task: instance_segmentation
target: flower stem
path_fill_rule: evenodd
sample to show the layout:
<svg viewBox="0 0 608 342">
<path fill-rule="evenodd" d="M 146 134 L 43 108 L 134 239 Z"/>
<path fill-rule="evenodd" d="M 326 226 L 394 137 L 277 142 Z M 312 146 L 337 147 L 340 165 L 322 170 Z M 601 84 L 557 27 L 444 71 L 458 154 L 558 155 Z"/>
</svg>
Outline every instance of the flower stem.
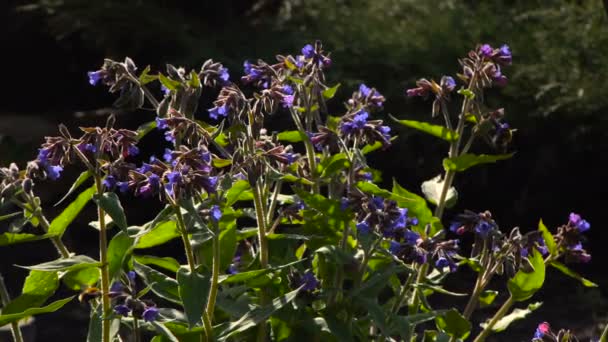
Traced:
<svg viewBox="0 0 608 342">
<path fill-rule="evenodd" d="M 312 189 L 314 194 L 318 194 L 320 191 L 320 186 L 318 180 L 316 176 L 316 165 L 315 152 L 314 148 L 298 115 L 293 108 L 290 111 L 294 122 L 296 125 L 299 131 L 303 136 L 303 141 L 305 146 L 307 157 L 309 164 L 311 177 L 314 184 Z"/>
<path fill-rule="evenodd" d="M 214 309 L 217 295 L 220 263 L 220 251 L 219 234 L 219 230 L 216 222 L 214 232 L 215 234 L 212 239 L 212 252 L 213 256 L 212 263 L 212 272 L 211 285 L 207 305 L 206 312 L 208 317 L 211 322 L 213 321 L 214 313 Z"/>
<path fill-rule="evenodd" d="M 141 342 L 141 336 L 140 332 L 138 319 L 134 317 L 133 320 L 133 324 L 134 336 L 135 342 Z"/>
<path fill-rule="evenodd" d="M 266 231 L 266 219 L 263 201 L 260 192 L 260 185 L 258 180 L 252 187 L 256 216 L 258 227 L 259 252 L 260 258 L 260 264 L 263 269 L 268 268 L 268 251 Z M 267 332 L 266 329 L 266 321 L 260 323 L 257 339 L 258 342 L 266 341 Z M 263 306 L 267 304 L 268 300 L 268 295 L 265 289 L 260 289 L 260 305 Z"/>
<path fill-rule="evenodd" d="M 101 276 L 102 308 L 102 342 L 110 342 L 110 332 L 111 320 L 107 319 L 107 315 L 110 311 L 109 284 L 110 281 L 109 274 L 107 252 L 107 237 L 105 217 L 105 212 L 98 203 L 97 207 L 98 211 L 99 229 L 99 249 L 101 266 L 100 267 Z M 100 174 L 95 174 L 95 182 L 98 196 L 103 195 L 103 186 Z"/>
<path fill-rule="evenodd" d="M 1 302 L 3 307 L 7 305 L 10 301 L 10 297 L 3 278 L 0 273 L 0 296 Z M 19 325 L 19 321 L 11 322 L 11 331 L 13 338 L 14 342 L 23 342 L 23 337 Z"/>
<path fill-rule="evenodd" d="M 492 318 L 485 328 L 482 331 L 474 340 L 473 342 L 483 342 L 491 332 L 495 324 L 503 317 L 504 317 L 507 312 L 515 302 L 512 296 L 510 295 L 506 302 L 505 302 Z"/>
<path fill-rule="evenodd" d="M 191 272 L 196 272 L 196 267 L 195 260 L 193 250 L 188 236 L 187 229 L 184 222 L 180 206 L 174 203 L 174 209 L 177 220 L 178 226 L 183 243 L 185 248 L 187 261 Z"/>
</svg>

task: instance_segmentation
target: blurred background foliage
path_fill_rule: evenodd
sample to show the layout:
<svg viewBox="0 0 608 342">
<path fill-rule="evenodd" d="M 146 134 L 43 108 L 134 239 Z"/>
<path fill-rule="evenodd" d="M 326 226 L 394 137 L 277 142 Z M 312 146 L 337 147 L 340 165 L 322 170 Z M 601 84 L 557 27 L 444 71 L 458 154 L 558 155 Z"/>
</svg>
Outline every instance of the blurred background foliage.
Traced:
<svg viewBox="0 0 608 342">
<path fill-rule="evenodd" d="M 88 87 L 86 71 L 98 68 L 105 56 L 120 60 L 130 55 L 141 68 L 148 64 L 161 71 L 165 62 L 197 69 L 208 57 L 226 64 L 234 81 L 241 77 L 243 60 L 260 58 L 270 61 L 276 53 L 297 53 L 303 44 L 321 38 L 327 51 L 332 51 L 333 64 L 328 80 L 343 83 L 330 113 L 338 115 L 343 102 L 361 81 L 376 88 L 388 98 L 384 114 L 430 121 L 430 103 L 406 99 L 403 91 L 421 77 L 438 79 L 444 74 L 455 75 L 459 70 L 457 60 L 478 43 L 510 44 L 514 57 L 513 65 L 505 71 L 511 82 L 504 90 L 488 94 L 490 105 L 505 108 L 508 122 L 517 129 L 512 150 L 517 151 L 515 159 L 472 171 L 457 181 L 461 201 L 447 216 L 465 208 L 479 211 L 490 209 L 506 229 L 519 224 L 524 231 L 535 228 L 540 217 L 552 227 L 564 223 L 570 211 L 579 211 L 593 224 L 589 249 L 595 255 L 592 263 L 579 268 L 604 287 L 603 293 L 584 291 L 569 294 L 584 313 L 578 320 L 569 313 L 569 329 L 589 328 L 589 311 L 595 320 L 605 319 L 608 282 L 602 263 L 608 252 L 603 246 L 608 237 L 602 226 L 608 219 L 604 165 L 608 165 L 608 25 L 605 8 L 600 0 L 506 0 L 500 1 L 444 0 L 427 1 L 411 0 L 255 0 L 195 1 L 149 0 L 4 0 L 0 6 L 0 35 L 3 90 L 0 94 L 0 163 L 32 159 L 43 134 L 53 134 L 57 122 L 68 122 L 71 127 L 101 121 L 112 99 L 103 89 Z M 418 193 L 421 182 L 439 173 L 446 146 L 427 137 L 392 125 L 400 136 L 391 149 L 374 157 L 373 165 L 382 170 L 385 183 L 394 178 Z M 135 126 L 152 118 L 149 112 L 120 115 L 123 125 Z M 548 284 L 547 293 L 555 296 L 577 285 L 566 281 Z M 562 315 L 569 307 L 547 307 L 541 311 L 545 320 Z M 209 94 L 200 108 L 208 108 L 214 94 Z M 477 152 L 493 152 L 480 143 Z M 600 300 L 581 301 L 583 295 Z M 206 111 L 199 109 L 201 118 L 206 118 Z"/>
</svg>

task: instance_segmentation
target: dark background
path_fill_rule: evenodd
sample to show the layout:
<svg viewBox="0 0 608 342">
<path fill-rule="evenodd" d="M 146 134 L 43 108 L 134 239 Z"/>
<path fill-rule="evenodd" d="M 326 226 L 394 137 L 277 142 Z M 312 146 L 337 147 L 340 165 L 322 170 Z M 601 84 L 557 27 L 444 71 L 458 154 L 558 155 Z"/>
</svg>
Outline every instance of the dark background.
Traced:
<svg viewBox="0 0 608 342">
<path fill-rule="evenodd" d="M 275 54 L 296 54 L 304 44 L 321 38 L 327 51 L 332 51 L 333 66 L 328 74 L 329 83 L 343 83 L 329 113 L 341 114 L 341 104 L 363 80 L 387 97 L 384 115 L 430 121 L 430 102 L 406 99 L 403 91 L 421 77 L 438 79 L 444 74 L 454 75 L 459 71 L 457 59 L 478 43 L 509 44 L 513 52 L 513 66 L 504 70 L 511 80 L 508 88 L 488 93 L 488 102 L 495 107 L 504 107 L 511 126 L 517 128 L 512 149 L 517 152 L 513 159 L 485 167 L 474 168 L 458 177 L 455 184 L 460 194 L 458 206 L 446 212 L 446 221 L 465 208 L 477 211 L 489 209 L 504 231 L 518 225 L 523 231 L 535 229 L 540 218 L 552 229 L 565 222 L 571 210 L 582 214 L 592 225 L 586 246 L 593 256 L 591 263 L 572 267 L 600 285 L 600 289 L 589 289 L 558 273 L 550 270 L 545 290 L 534 298 L 546 301 L 527 321 L 516 322 L 507 334 L 497 335 L 496 340 L 509 341 L 530 339 L 536 324 L 547 319 L 555 327 L 573 329 L 583 341 L 599 333 L 599 328 L 608 318 L 608 275 L 603 264 L 608 254 L 608 233 L 602 225 L 608 220 L 606 174 L 608 143 L 608 21 L 601 1 L 516 0 L 491 2 L 446 0 L 430 1 L 389 0 L 377 1 L 273 0 L 209 1 L 117 0 L 103 1 L 71 0 L 3 1 L 0 6 L 0 165 L 15 161 L 21 166 L 34 157 L 44 134 L 56 134 L 56 125 L 62 121 L 72 129 L 104 123 L 114 98 L 101 87 L 90 87 L 85 72 L 98 69 L 105 57 L 121 60 L 129 55 L 141 69 L 150 63 L 154 70 L 163 70 L 165 62 L 196 69 L 209 57 L 228 66 L 233 81 L 242 75 L 242 60 L 261 58 L 270 62 Z M 383 171 L 384 186 L 389 186 L 393 178 L 408 189 L 419 192 L 420 183 L 439 174 L 447 146 L 429 137 L 390 124 L 400 136 L 390 150 L 371 157 L 372 166 Z M 12 266 L 45 262 L 53 252 L 48 242 L 43 242 L 6 248 L 0 251 L 0 268 L 13 295 L 17 294 L 25 272 Z M 86 332 L 86 309 L 75 304 L 65 314 L 38 316 L 39 341 L 72 335 L 70 340 L 81 340 Z M 97 244 L 95 233 L 86 223 L 94 218 L 92 213 L 74 224 L 65 238 L 70 249 L 93 255 Z M 59 182 L 39 184 L 37 190 L 49 207 L 47 215 L 51 217 L 61 209 L 51 207 L 79 172 L 68 169 Z M 152 203 L 130 200 L 125 205 L 134 224 L 149 219 Z M 117 112 L 120 125 L 131 129 L 154 118 L 149 111 L 131 113 Z M 143 143 L 152 145 L 147 155 L 160 152 L 162 137 L 152 135 Z M 198 116 L 204 120 L 214 94 L 205 94 Z M 468 286 L 466 273 L 451 281 L 455 289 L 464 290 Z M 495 152 L 480 142 L 473 150 L 479 153 Z M 478 321 L 490 315 L 496 307 L 477 313 Z"/>
</svg>

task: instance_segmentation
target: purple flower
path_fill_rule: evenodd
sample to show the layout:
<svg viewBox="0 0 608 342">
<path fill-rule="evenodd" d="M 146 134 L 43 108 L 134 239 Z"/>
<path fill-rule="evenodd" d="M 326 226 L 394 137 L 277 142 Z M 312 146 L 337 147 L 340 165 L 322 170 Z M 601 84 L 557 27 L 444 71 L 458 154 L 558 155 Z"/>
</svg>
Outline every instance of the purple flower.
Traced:
<svg viewBox="0 0 608 342">
<path fill-rule="evenodd" d="M 168 127 L 167 123 L 167 119 L 162 118 L 158 117 L 156 119 L 157 128 L 160 129 L 167 129 Z"/>
<path fill-rule="evenodd" d="M 542 322 L 544 323 L 539 324 L 536 330 L 533 338 L 536 339 L 542 339 L 544 336 L 550 332 L 550 327 L 549 323 L 545 322 Z"/>
<path fill-rule="evenodd" d="M 492 76 L 493 83 L 497 86 L 501 87 L 506 86 L 506 85 L 508 81 L 507 77 L 503 75 L 501 71 L 500 66 L 496 65 L 493 73 Z"/>
<path fill-rule="evenodd" d="M 139 188 L 139 192 L 138 194 L 145 198 L 152 196 L 159 189 L 160 185 L 160 178 L 157 174 L 153 174 L 148 177 L 148 184 L 145 185 Z"/>
<path fill-rule="evenodd" d="M 137 156 L 135 155 L 139 154 L 139 149 L 138 147 L 134 145 L 131 145 L 127 147 L 128 155 L 133 156 Z"/>
<path fill-rule="evenodd" d="M 359 92 L 364 96 L 362 97 L 368 97 L 371 93 L 371 88 L 367 87 L 365 84 L 361 84 L 359 88 Z"/>
<path fill-rule="evenodd" d="M 482 236 L 483 237 L 487 236 L 487 235 L 492 228 L 493 228 L 492 225 L 488 222 L 484 220 L 481 220 L 475 227 L 475 232 Z"/>
<path fill-rule="evenodd" d="M 127 317 L 130 311 L 130 310 L 126 305 L 122 304 L 114 307 L 114 312 L 125 317 Z"/>
<path fill-rule="evenodd" d="M 152 306 L 146 308 L 143 313 L 142 316 L 145 322 L 151 322 L 155 321 L 158 317 L 159 315 L 159 311 L 156 307 Z"/>
<path fill-rule="evenodd" d="M 94 71 L 88 72 L 89 83 L 93 86 L 97 85 L 103 78 L 104 74 L 104 71 L 102 70 L 97 70 L 99 71 Z"/>
<path fill-rule="evenodd" d="M 210 216 L 211 220 L 217 223 L 221 219 L 222 215 L 222 213 L 219 206 L 217 205 L 213 205 L 210 210 Z"/>
<path fill-rule="evenodd" d="M 137 275 L 136 272 L 132 271 L 128 271 L 130 272 L 127 272 L 127 278 L 128 278 L 130 282 L 134 282 L 136 278 Z"/>
<path fill-rule="evenodd" d="M 118 187 L 120 192 L 122 193 L 126 193 L 129 189 L 129 183 L 127 182 L 117 182 L 116 184 Z"/>
<path fill-rule="evenodd" d="M 174 143 L 176 142 L 176 138 L 172 131 L 167 131 L 163 134 L 165 135 L 165 140 L 169 142 Z"/>
<path fill-rule="evenodd" d="M 450 263 L 448 259 L 444 257 L 439 257 L 436 262 L 435 265 L 438 269 L 442 269 L 446 267 L 450 266 Z"/>
<path fill-rule="evenodd" d="M 293 103 L 295 98 L 294 95 L 286 95 L 288 96 L 284 96 L 282 100 L 282 104 L 284 108 L 289 108 L 293 107 Z"/>
<path fill-rule="evenodd" d="M 392 139 L 391 138 L 390 134 L 391 128 L 388 126 L 380 126 L 379 130 L 384 138 L 388 140 Z"/>
<path fill-rule="evenodd" d="M 296 61 L 296 63 L 295 63 L 298 68 L 302 68 L 305 64 L 306 58 L 305 60 L 305 56 L 301 55 L 297 55 L 295 59 Z"/>
<path fill-rule="evenodd" d="M 44 165 L 48 178 L 52 180 L 56 180 L 60 177 L 60 173 L 63 171 L 63 167 L 59 165 L 51 165 L 45 164 L 47 165 Z"/>
<path fill-rule="evenodd" d="M 227 117 L 228 112 L 228 108 L 226 104 L 225 104 L 219 107 L 214 107 L 208 111 L 209 113 L 210 118 L 217 120 L 220 117 L 218 116 Z"/>
<path fill-rule="evenodd" d="M 404 238 L 406 242 L 410 245 L 414 246 L 417 245 L 419 239 L 421 238 L 419 234 L 410 230 L 406 230 L 404 233 Z"/>
<path fill-rule="evenodd" d="M 182 178 L 182 176 L 180 172 L 177 171 L 173 171 L 167 174 L 167 180 L 169 181 L 169 185 L 177 185 L 181 182 Z"/>
<path fill-rule="evenodd" d="M 590 229 L 590 223 L 585 220 L 581 218 L 581 216 L 575 213 L 570 213 L 569 218 L 569 224 L 572 226 L 576 227 L 580 233 L 586 232 L 586 231 Z"/>
<path fill-rule="evenodd" d="M 508 45 L 505 44 L 500 47 L 494 57 L 495 62 L 500 64 L 503 65 L 511 65 L 512 63 L 512 54 Z"/>
<path fill-rule="evenodd" d="M 479 54 L 483 57 L 489 58 L 492 57 L 494 50 L 489 44 L 483 44 L 479 49 Z"/>
<path fill-rule="evenodd" d="M 443 86 L 448 90 L 451 91 L 453 91 L 456 86 L 456 84 L 453 78 L 449 76 L 444 76 L 442 79 Z"/>
<path fill-rule="evenodd" d="M 364 221 L 362 221 L 356 224 L 356 228 L 360 235 L 361 234 L 366 235 L 370 233 L 371 231 L 370 227 L 368 222 Z"/>
<path fill-rule="evenodd" d="M 301 285 L 303 285 L 302 290 L 307 291 L 313 291 L 318 287 L 319 283 L 317 279 L 312 271 L 305 272 L 301 279 Z"/>
<path fill-rule="evenodd" d="M 310 44 L 308 44 L 304 46 L 301 51 L 305 58 L 312 58 L 315 56 L 315 52 L 314 47 Z"/>
<path fill-rule="evenodd" d="M 374 196 L 372 200 L 373 205 L 374 205 L 376 210 L 380 210 L 384 208 L 384 198 L 383 198 L 379 196 Z"/>
<path fill-rule="evenodd" d="M 404 208 L 403 209 L 399 209 L 399 215 L 393 222 L 391 226 L 391 228 L 405 228 L 406 226 L 408 209 Z"/>
<path fill-rule="evenodd" d="M 102 183 L 107 189 L 112 189 L 116 186 L 117 182 L 114 176 L 110 175 L 109 175 L 107 176 L 106 176 Z"/>
<path fill-rule="evenodd" d="M 365 111 L 361 111 L 353 117 L 353 121 L 351 122 L 343 122 L 340 128 L 343 133 L 346 134 L 352 133 L 353 131 L 364 128 L 367 122 L 367 118 L 369 117 L 369 113 Z"/>
<path fill-rule="evenodd" d="M 294 93 L 294 92 L 293 88 L 289 85 L 284 85 L 282 88 L 282 92 L 287 95 L 293 95 Z"/>
<path fill-rule="evenodd" d="M 173 157 L 172 155 L 173 151 L 171 149 L 165 148 L 163 156 L 163 158 L 167 163 L 171 163 L 172 159 L 173 161 Z"/>
<path fill-rule="evenodd" d="M 371 172 L 364 172 L 361 176 L 364 180 L 368 181 L 372 181 L 373 180 L 373 176 Z"/>
<path fill-rule="evenodd" d="M 78 144 L 77 146 L 80 151 L 84 153 L 85 152 L 89 152 L 93 153 L 97 152 L 97 150 L 96 146 L 90 143 L 85 143 L 87 144 Z"/>
<path fill-rule="evenodd" d="M 228 68 L 222 67 L 219 71 L 219 76 L 222 81 L 224 81 L 224 83 L 229 81 L 229 75 Z"/>
<path fill-rule="evenodd" d="M 243 64 L 245 74 L 252 76 L 255 76 L 252 73 L 254 72 L 254 68 L 253 70 L 252 65 L 247 59 Z"/>
<path fill-rule="evenodd" d="M 166 87 L 162 84 L 161 85 L 161 90 L 165 96 L 169 95 L 171 92 L 171 90 Z"/>
<path fill-rule="evenodd" d="M 396 255 L 400 252 L 401 248 L 401 244 L 400 243 L 393 240 L 390 241 L 389 249 L 390 253 L 394 255 Z"/>
<path fill-rule="evenodd" d="M 117 293 L 123 292 L 124 288 L 123 284 L 119 282 L 113 282 L 110 287 L 110 292 Z"/>
</svg>

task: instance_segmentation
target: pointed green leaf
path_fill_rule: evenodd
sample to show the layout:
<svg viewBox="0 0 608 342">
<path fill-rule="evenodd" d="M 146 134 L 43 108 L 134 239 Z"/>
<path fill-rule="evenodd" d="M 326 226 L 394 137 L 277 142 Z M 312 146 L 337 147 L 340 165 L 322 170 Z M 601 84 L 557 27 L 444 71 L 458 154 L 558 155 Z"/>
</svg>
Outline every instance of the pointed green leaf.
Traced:
<svg viewBox="0 0 608 342">
<path fill-rule="evenodd" d="M 435 318 L 437 328 L 451 336 L 464 340 L 469 336 L 472 327 L 470 322 L 456 310 L 454 309 L 448 311 L 442 315 Z"/>
<path fill-rule="evenodd" d="M 481 164 L 491 163 L 495 163 L 497 161 L 508 159 L 512 157 L 514 153 L 498 155 L 487 155 L 483 154 L 479 155 L 471 154 L 466 153 L 454 158 L 445 158 L 443 161 L 444 170 L 449 171 L 454 171 L 461 172 L 466 170 L 471 167 Z"/>
<path fill-rule="evenodd" d="M 243 194 L 250 189 L 250 185 L 248 181 L 244 180 L 237 180 L 226 193 L 226 206 L 231 206 L 239 200 L 250 200 L 254 197 L 247 196 L 247 198 L 243 199 Z"/>
<path fill-rule="evenodd" d="M 548 250 L 551 256 L 557 255 L 557 247 L 553 236 L 550 231 L 546 227 L 541 219 L 539 222 L 538 229 L 542 234 L 542 236 L 544 240 Z"/>
<path fill-rule="evenodd" d="M 489 290 L 485 290 L 480 294 L 479 298 L 480 306 L 483 307 L 490 305 L 491 305 L 498 294 L 498 291 Z"/>
<path fill-rule="evenodd" d="M 139 81 L 142 86 L 147 84 L 157 79 L 158 77 L 154 75 L 151 75 L 149 74 L 150 70 L 150 66 L 148 65 L 142 72 L 139 77 Z"/>
<path fill-rule="evenodd" d="M 140 249 L 149 248 L 161 245 L 175 238 L 180 237 L 180 233 L 175 222 L 173 221 L 166 221 L 158 225 L 147 232 L 143 235 L 139 236 L 135 245 L 134 249 Z"/>
<path fill-rule="evenodd" d="M 577 273 L 568 268 L 567 266 L 561 263 L 556 261 L 553 261 L 549 264 L 566 275 L 578 280 L 586 287 L 598 287 L 598 285 L 590 280 L 586 279 Z"/>
<path fill-rule="evenodd" d="M 330 99 L 334 97 L 337 91 L 341 84 L 339 83 L 334 86 L 330 88 L 325 89 L 322 93 L 323 97 L 326 99 Z"/>
<path fill-rule="evenodd" d="M 408 210 L 408 214 L 418 219 L 419 224 L 412 229 L 421 234 L 425 231 L 426 224 L 431 224 L 430 236 L 432 236 L 439 231 L 443 230 L 443 226 L 438 218 L 433 216 L 432 212 L 428 207 L 426 201 L 420 196 L 414 193 L 408 191 L 397 183 L 395 179 L 393 179 L 393 193 L 399 197 L 395 199 L 400 207 L 407 208 Z"/>
<path fill-rule="evenodd" d="M 99 196 L 94 194 L 94 199 L 99 206 L 111 217 L 113 222 L 121 229 L 126 232 L 127 227 L 127 222 L 124 210 L 117 195 L 112 192 L 107 192 Z"/>
<path fill-rule="evenodd" d="M 2 313 L 3 315 L 19 313 L 33 307 L 38 307 L 46 302 L 47 299 L 54 294 L 59 284 L 59 280 L 56 272 L 47 272 L 32 270 L 27 277 L 23 286 L 21 295 L 15 298 L 2 308 Z"/>
<path fill-rule="evenodd" d="M 56 236 L 56 234 L 49 234 L 37 235 L 25 233 L 10 233 L 6 233 L 0 234 L 0 246 L 5 246 L 22 243 L 33 241 L 41 240 Z"/>
<path fill-rule="evenodd" d="M 85 190 L 79 194 L 77 198 L 64 209 L 63 212 L 52 221 L 49 228 L 48 233 L 53 235 L 62 236 L 69 224 L 73 221 L 88 202 L 93 196 L 96 190 L 95 185 L 93 185 Z"/>
<path fill-rule="evenodd" d="M 88 268 L 101 266 L 100 262 L 85 255 L 76 255 L 68 258 L 63 258 L 48 262 L 42 263 L 37 265 L 29 266 L 18 266 L 26 269 L 44 271 L 68 271 Z"/>
<path fill-rule="evenodd" d="M 172 91 L 176 91 L 180 86 L 181 88 L 181 82 L 173 80 L 165 76 L 161 73 L 159 73 L 158 76 L 160 82 L 168 89 Z"/>
<path fill-rule="evenodd" d="M 75 291 L 80 291 L 96 284 L 100 278 L 100 274 L 99 269 L 95 268 L 87 268 L 83 269 L 78 269 L 71 271 L 66 272 L 61 278 L 64 284 L 69 288 Z"/>
<path fill-rule="evenodd" d="M 423 132 L 439 138 L 448 142 L 453 142 L 458 140 L 459 136 L 456 132 L 447 128 L 443 126 L 435 125 L 424 122 L 415 121 L 411 120 L 398 120 L 393 115 L 389 115 L 393 120 L 403 125 Z"/>
<path fill-rule="evenodd" d="M 49 313 L 57 311 L 74 298 L 75 297 L 71 297 L 53 302 L 46 306 L 42 307 L 30 308 L 22 312 L 10 314 L 4 314 L 0 315 L 0 326 L 2 326 L 14 322 L 18 321 L 26 317 L 32 316 L 40 314 Z"/>
<path fill-rule="evenodd" d="M 54 206 L 58 206 L 61 203 L 66 199 L 83 183 L 92 176 L 92 172 L 89 170 L 82 172 L 72 185 L 68 191 L 64 196 L 64 197 L 59 200 Z"/>
<path fill-rule="evenodd" d="M 120 276 L 120 272 L 127 255 L 131 253 L 133 246 L 134 238 L 127 235 L 124 231 L 121 231 L 115 235 L 110 242 L 107 251 L 109 277 L 111 281 Z"/>
<path fill-rule="evenodd" d="M 508 288 L 511 295 L 515 301 L 524 301 L 528 299 L 542 287 L 545 277 L 545 266 L 543 258 L 539 251 L 535 249 L 533 249 L 532 255 L 528 258 L 533 268 L 532 272 L 527 273 L 522 270 L 519 270 L 514 277 L 508 280 Z"/>
<path fill-rule="evenodd" d="M 179 262 L 173 258 L 169 257 L 160 257 L 148 255 L 134 255 L 134 258 L 138 263 L 146 265 L 152 265 L 157 266 L 166 270 L 173 272 L 177 272 L 180 266 Z"/>
<path fill-rule="evenodd" d="M 150 121 L 139 126 L 136 131 L 137 133 L 137 139 L 139 140 L 141 139 L 150 132 L 154 129 L 155 129 L 157 125 L 156 121 Z"/>
<path fill-rule="evenodd" d="M 234 335 L 247 330 L 264 322 L 275 312 L 295 299 L 302 287 L 274 299 L 271 304 L 263 307 L 258 307 L 247 313 L 237 321 L 229 323 L 227 327 L 219 334 L 218 341 L 224 341 Z"/>
<path fill-rule="evenodd" d="M 177 281 L 179 289 L 179 295 L 184 306 L 184 309 L 190 329 L 197 325 L 201 320 L 202 315 L 206 307 L 208 295 L 210 287 L 210 278 L 195 271 L 191 272 L 187 266 L 182 266 L 177 273 Z"/>
<path fill-rule="evenodd" d="M 306 135 L 298 130 L 294 130 L 290 131 L 285 131 L 281 132 L 277 135 L 277 139 L 280 141 L 285 141 L 293 143 L 304 141 L 307 137 Z"/>
<path fill-rule="evenodd" d="M 145 283 L 150 285 L 153 292 L 159 296 L 174 303 L 182 304 L 180 299 L 178 285 L 176 280 L 167 276 L 166 275 L 140 263 L 134 262 L 133 264 L 135 272 L 144 279 Z"/>
<path fill-rule="evenodd" d="M 515 321 L 523 319 L 529 315 L 532 312 L 541 306 L 543 302 L 535 302 L 537 303 L 532 303 L 527 306 L 527 308 L 523 309 L 515 308 L 510 314 L 506 315 L 496 322 L 492 329 L 493 332 L 500 332 L 506 330 L 509 326 L 509 325 Z M 483 323 L 479 325 L 485 329 L 488 323 Z"/>
</svg>

